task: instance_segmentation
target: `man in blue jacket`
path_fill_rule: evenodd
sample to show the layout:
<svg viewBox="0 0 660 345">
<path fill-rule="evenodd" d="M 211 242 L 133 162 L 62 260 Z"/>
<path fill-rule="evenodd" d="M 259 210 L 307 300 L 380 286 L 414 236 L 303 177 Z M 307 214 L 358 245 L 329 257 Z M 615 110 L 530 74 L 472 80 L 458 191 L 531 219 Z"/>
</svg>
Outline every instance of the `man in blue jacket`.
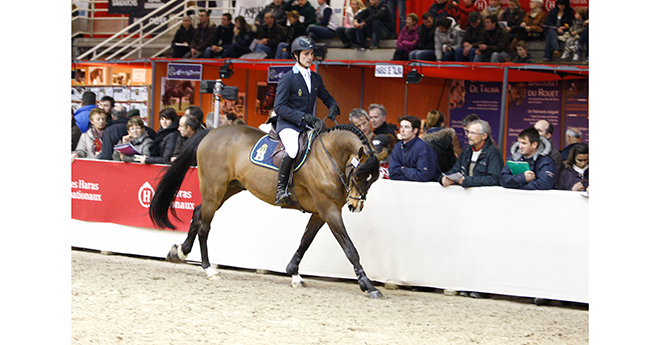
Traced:
<svg viewBox="0 0 660 345">
<path fill-rule="evenodd" d="M 521 132 L 518 137 L 518 142 L 511 146 L 511 161 L 526 162 L 529 164 L 530 170 L 514 175 L 511 171 L 508 165 L 504 165 L 500 177 L 500 183 L 503 187 L 508 188 L 531 190 L 548 190 L 553 188 L 557 179 L 555 162 L 550 155 L 551 151 L 551 146 L 546 138 L 540 136 L 538 130 L 533 127 L 529 127 Z"/>
<path fill-rule="evenodd" d="M 77 110 L 74 114 L 74 117 L 76 124 L 80 129 L 83 134 L 88 130 L 89 126 L 89 114 L 92 109 L 97 107 L 96 102 L 96 94 L 90 91 L 85 91 L 82 96 L 82 107 Z"/>
<path fill-rule="evenodd" d="M 438 176 L 437 169 L 438 164 L 436 155 L 432 148 L 423 140 L 418 137 L 419 132 L 421 125 L 421 120 L 414 116 L 407 115 L 399 117 L 401 141 L 396 144 L 390 156 L 389 169 L 389 176 L 391 180 L 402 180 L 424 182 L 433 181 L 437 181 Z"/>
</svg>

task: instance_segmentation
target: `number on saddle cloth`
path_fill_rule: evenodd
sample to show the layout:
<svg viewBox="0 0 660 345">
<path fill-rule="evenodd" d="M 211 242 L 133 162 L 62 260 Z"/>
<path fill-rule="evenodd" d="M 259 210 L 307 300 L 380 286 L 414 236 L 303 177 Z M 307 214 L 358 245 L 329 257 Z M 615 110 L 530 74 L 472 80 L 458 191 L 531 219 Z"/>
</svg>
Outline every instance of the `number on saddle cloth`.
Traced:
<svg viewBox="0 0 660 345">
<path fill-rule="evenodd" d="M 270 133 L 262 137 L 253 147 L 250 154 L 250 160 L 253 164 L 278 171 L 284 154 L 286 154 L 284 147 L 275 132 L 271 131 Z M 294 162 L 294 172 L 298 170 L 306 161 L 312 143 L 316 136 L 313 130 L 302 131 L 299 137 L 299 149 Z"/>
</svg>

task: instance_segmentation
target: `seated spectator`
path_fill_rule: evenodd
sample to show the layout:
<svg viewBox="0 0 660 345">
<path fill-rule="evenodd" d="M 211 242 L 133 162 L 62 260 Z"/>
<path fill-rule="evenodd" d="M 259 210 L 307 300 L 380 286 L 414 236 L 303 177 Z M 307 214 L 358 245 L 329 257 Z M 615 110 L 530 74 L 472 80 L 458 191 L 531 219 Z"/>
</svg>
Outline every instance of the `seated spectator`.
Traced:
<svg viewBox="0 0 660 345">
<path fill-rule="evenodd" d="M 564 54 L 561 57 L 561 59 L 565 59 L 569 58 L 571 53 L 573 54 L 573 61 L 579 61 L 579 42 L 580 36 L 586 28 L 585 23 L 587 11 L 583 8 L 579 8 L 574 11 L 574 19 L 572 27 L 562 36 L 558 37 L 558 39 L 565 42 Z"/>
<path fill-rule="evenodd" d="M 415 49 L 419 40 L 418 31 L 418 25 L 417 25 L 419 18 L 415 13 L 406 14 L 405 25 L 401 30 L 398 36 L 396 46 L 397 48 L 394 53 L 392 60 L 399 61 L 405 61 L 409 60 L 409 53 Z"/>
<path fill-rule="evenodd" d="M 188 138 L 192 137 L 196 132 L 203 130 L 201 127 L 201 124 L 196 117 L 192 115 L 185 114 L 179 118 L 178 132 L 179 130 L 180 134 L 177 138 L 177 142 L 171 161 L 174 161 Z"/>
<path fill-rule="evenodd" d="M 520 8 L 520 4 L 519 0 L 508 0 L 508 6 L 505 10 L 500 20 L 507 23 L 504 28 L 508 35 L 509 42 L 511 42 L 514 38 L 517 30 L 519 30 L 522 23 L 526 14 L 523 9 Z"/>
<path fill-rule="evenodd" d="M 113 160 L 114 145 L 124 137 L 128 133 L 126 125 L 129 119 L 125 107 L 116 103 L 111 112 L 112 124 L 106 128 L 101 138 L 102 144 L 101 153 L 98 154 L 97 159 L 104 160 Z"/>
<path fill-rule="evenodd" d="M 251 52 L 250 46 L 255 37 L 257 31 L 256 27 L 248 24 L 243 16 L 239 16 L 235 18 L 234 37 L 232 43 L 223 50 L 219 58 L 238 58 L 243 55 Z"/>
<path fill-rule="evenodd" d="M 195 30 L 190 47 L 190 51 L 183 56 L 188 57 L 198 58 L 203 57 L 207 47 L 211 46 L 215 37 L 216 25 L 210 19 L 210 10 L 202 9 L 198 11 L 198 15 L 200 22 Z"/>
<path fill-rule="evenodd" d="M 275 19 L 276 23 L 277 23 L 283 27 L 287 27 L 287 12 L 284 8 L 283 0 L 273 0 L 273 2 L 266 6 L 259 12 L 255 18 L 254 23 L 255 27 L 263 24 L 263 18 L 266 13 L 271 13 Z"/>
<path fill-rule="evenodd" d="M 447 16 L 439 19 L 436 22 L 436 26 L 434 39 L 435 55 L 437 61 L 454 61 L 456 51 L 461 45 L 463 35 L 463 31 L 452 17 Z"/>
<path fill-rule="evenodd" d="M 274 58 L 279 43 L 283 42 L 286 38 L 286 32 L 285 28 L 275 22 L 275 19 L 272 13 L 266 13 L 263 20 L 265 24 L 258 26 L 257 37 L 258 43 L 255 48 L 254 52 L 262 52 L 267 54 L 267 58 Z"/>
<path fill-rule="evenodd" d="M 83 134 L 88 130 L 89 126 L 89 114 L 91 110 L 97 107 L 96 102 L 96 94 L 91 91 L 84 91 L 82 97 L 82 107 L 77 110 L 74 114 L 74 117 L 76 124 Z"/>
<path fill-rule="evenodd" d="M 543 0 L 530 0 L 530 12 L 527 12 L 518 30 L 514 30 L 515 34 L 511 44 L 512 50 L 514 49 L 518 41 L 530 41 L 542 39 L 543 29 L 547 14 L 543 9 Z"/>
<path fill-rule="evenodd" d="M 553 159 L 557 168 L 556 174 L 558 177 L 563 166 L 563 162 L 560 151 L 554 146 L 552 139 L 552 135 L 554 131 L 554 125 L 546 119 L 543 119 L 536 122 L 534 126 L 538 131 L 541 136 L 546 138 L 551 148 L 551 152 L 550 155 Z"/>
<path fill-rule="evenodd" d="M 483 37 L 483 41 L 477 43 L 478 48 L 475 52 L 475 57 L 474 62 L 491 62 L 495 63 L 508 61 L 510 57 L 509 50 L 509 44 L 506 31 L 498 24 L 496 15 L 492 14 L 484 19 L 485 32 Z"/>
<path fill-rule="evenodd" d="M 275 55 L 275 59 L 291 59 L 290 48 L 291 44 L 295 38 L 301 36 L 306 35 L 306 30 L 303 24 L 299 20 L 299 15 L 297 11 L 293 10 L 287 13 L 287 17 L 290 24 L 287 28 L 287 32 L 285 41 L 278 43 L 277 51 Z"/>
<path fill-rule="evenodd" d="M 366 42 L 366 38 L 369 37 L 373 40 L 371 48 L 378 48 L 380 40 L 396 38 L 395 26 L 389 8 L 380 0 L 369 0 L 369 6 L 364 10 L 355 15 L 354 22 L 354 29 L 347 30 L 346 33 L 351 42 L 361 50 L 367 49 Z"/>
<path fill-rule="evenodd" d="M 219 56 L 225 48 L 229 46 L 232 43 L 234 34 L 234 25 L 232 22 L 232 15 L 229 13 L 223 13 L 221 21 L 221 25 L 217 27 L 211 46 L 207 47 L 204 53 L 204 58 L 213 58 Z"/>
<path fill-rule="evenodd" d="M 447 11 L 450 17 L 454 18 L 462 30 L 466 30 L 468 23 L 468 16 L 471 12 L 478 11 L 477 7 L 474 4 L 474 0 L 463 0 L 463 5 L 460 4 L 459 0 L 452 0 L 448 3 L 448 7 Z"/>
<path fill-rule="evenodd" d="M 140 163 L 153 164 L 170 164 L 180 133 L 178 131 L 179 117 L 173 108 L 165 108 L 160 111 L 159 118 L 160 127 L 156 134 L 151 147 L 150 154 L 147 156 L 136 157 L 136 160 L 140 161 Z"/>
<path fill-rule="evenodd" d="M 314 41 L 336 37 L 336 33 L 335 31 L 340 25 L 340 18 L 335 14 L 330 6 L 330 0 L 317 0 L 319 5 L 316 11 L 316 24 L 312 24 L 307 27 L 307 33 Z"/>
<path fill-rule="evenodd" d="M 560 151 L 563 161 L 567 160 L 571 149 L 578 143 L 582 142 L 581 132 L 578 128 L 572 127 L 568 127 L 565 133 L 565 147 Z"/>
<path fill-rule="evenodd" d="M 432 148 L 424 141 L 417 136 L 421 126 L 421 120 L 414 116 L 406 115 L 399 118 L 401 141 L 396 144 L 390 156 L 389 169 L 388 168 L 390 180 L 399 180 L 423 182 L 433 181 L 437 181 L 438 176 L 437 169 L 437 158 Z"/>
<path fill-rule="evenodd" d="M 418 39 L 416 49 L 409 53 L 409 60 L 436 61 L 435 50 L 435 23 L 432 15 L 427 12 L 422 15 L 423 23 L 418 28 Z"/>
<path fill-rule="evenodd" d="M 548 14 L 545 21 L 544 26 L 545 47 L 543 59 L 544 62 L 551 62 L 554 57 L 559 57 L 559 41 L 558 37 L 563 35 L 572 26 L 574 18 L 574 14 L 570 4 L 569 0 L 557 0 L 556 5 Z"/>
<path fill-rule="evenodd" d="M 284 4 L 284 11 L 290 11 L 295 10 L 300 14 L 302 24 L 307 28 L 310 25 L 316 23 L 316 11 L 312 5 L 307 0 L 289 0 Z M 294 1 L 297 3 L 294 5 Z"/>
<path fill-rule="evenodd" d="M 82 134 L 81 130 L 80 129 L 76 124 L 76 123 L 74 115 L 75 112 L 73 108 L 71 108 L 71 150 L 74 151 L 79 141 Z"/>
<path fill-rule="evenodd" d="M 387 113 L 385 107 L 381 104 L 371 104 L 368 109 L 369 121 L 373 129 L 373 133 L 376 135 L 381 134 L 390 134 L 396 138 L 397 138 L 396 132 L 398 130 L 396 126 L 392 124 L 386 123 Z"/>
<path fill-rule="evenodd" d="M 557 188 L 561 190 L 584 191 L 589 187 L 589 146 L 585 143 L 577 143 L 571 150 L 567 159 L 564 163 L 564 168 L 559 175 L 559 178 L 557 184 Z"/>
<path fill-rule="evenodd" d="M 460 144 L 455 134 L 455 130 L 451 128 L 444 128 L 444 114 L 436 110 L 430 110 L 426 117 L 427 132 L 419 137 L 429 144 L 436 154 L 438 161 L 439 173 L 445 172 L 451 169 L 455 164 L 458 154 L 454 153 L 456 148 L 460 154 Z"/>
<path fill-rule="evenodd" d="M 95 108 L 90 111 L 90 121 L 92 125 L 88 130 L 88 131 L 81 135 L 77 145 L 71 156 L 71 162 L 74 162 L 76 158 L 85 158 L 96 159 L 96 156 L 100 153 L 102 145 L 102 137 L 106 127 L 107 114 L 101 108 Z"/>
<path fill-rule="evenodd" d="M 528 162 L 530 170 L 514 175 L 508 165 L 505 164 L 501 172 L 500 179 L 500 183 L 503 187 L 508 188 L 531 190 L 547 190 L 552 189 L 555 184 L 557 178 L 556 173 L 557 169 L 553 160 L 550 155 L 551 147 L 546 139 L 540 136 L 538 130 L 533 127 L 529 127 L 521 132 L 518 136 L 518 141 L 512 145 L 510 160 L 518 162 Z"/>
<path fill-rule="evenodd" d="M 497 20 L 495 21 L 501 21 L 505 10 L 500 5 L 500 0 L 489 0 L 489 5 L 485 7 L 483 11 L 480 13 L 483 19 L 485 20 L 485 18 L 491 15 L 496 15 Z"/>
<path fill-rule="evenodd" d="M 346 32 L 349 29 L 355 29 L 353 23 L 354 18 L 358 13 L 367 8 L 361 0 L 351 0 L 348 8 L 346 8 L 343 25 L 336 29 L 336 33 L 344 45 L 344 48 L 351 48 L 351 42 Z"/>
<path fill-rule="evenodd" d="M 529 55 L 528 54 L 528 44 L 524 41 L 518 41 L 515 46 L 515 50 L 516 54 L 512 62 L 517 63 L 534 63 L 534 59 Z"/>
<path fill-rule="evenodd" d="M 190 16 L 184 15 L 182 20 L 182 24 L 175 34 L 171 44 L 172 50 L 172 58 L 180 58 L 190 51 L 190 47 L 195 31 L 195 29 L 192 23 Z"/>
<path fill-rule="evenodd" d="M 134 155 L 126 155 L 116 151 L 113 154 L 113 160 L 127 162 L 139 162 L 143 163 L 142 158 L 148 156 L 150 153 L 151 146 L 153 145 L 153 139 L 150 138 L 146 130 L 146 127 L 143 120 L 135 117 L 129 119 L 126 124 L 127 130 L 127 134 L 115 144 L 118 145 L 131 143 L 139 153 Z"/>
<path fill-rule="evenodd" d="M 349 114 L 349 118 L 350 122 L 361 130 L 370 141 L 373 139 L 375 135 L 372 130 L 369 120 L 369 116 L 367 112 L 363 109 L 359 108 L 353 108 Z"/>
<path fill-rule="evenodd" d="M 477 43 L 484 40 L 485 30 L 481 15 L 477 12 L 471 12 L 468 17 L 468 23 L 469 23 L 462 40 L 461 45 L 456 51 L 455 56 L 455 60 L 460 62 L 467 61 L 471 62 L 474 61 L 477 48 Z"/>
<path fill-rule="evenodd" d="M 449 16 L 448 10 L 450 8 L 448 0 L 435 0 L 435 1 L 430 7 L 427 13 L 430 13 L 433 18 L 434 22 L 439 19 L 443 17 Z"/>
<path fill-rule="evenodd" d="M 502 170 L 503 160 L 500 150 L 491 138 L 491 128 L 488 122 L 483 120 L 479 120 L 469 123 L 467 133 L 469 147 L 463 150 L 453 167 L 442 176 L 440 182 L 444 187 L 459 183 L 463 188 L 489 186 L 495 186 L 499 185 L 500 174 Z M 447 177 L 459 172 L 463 176 L 452 177 L 453 179 Z"/>
</svg>

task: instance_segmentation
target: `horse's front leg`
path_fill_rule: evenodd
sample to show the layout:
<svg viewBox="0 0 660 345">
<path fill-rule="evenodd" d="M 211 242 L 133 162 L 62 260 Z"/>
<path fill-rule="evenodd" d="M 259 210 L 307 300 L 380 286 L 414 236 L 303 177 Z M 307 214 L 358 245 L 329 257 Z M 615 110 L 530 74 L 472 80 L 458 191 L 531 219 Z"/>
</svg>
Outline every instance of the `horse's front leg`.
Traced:
<svg viewBox="0 0 660 345">
<path fill-rule="evenodd" d="M 286 268 L 286 273 L 292 276 L 292 286 L 296 288 L 305 286 L 304 282 L 298 272 L 300 262 L 306 251 L 310 246 L 319 230 L 325 223 L 317 214 L 312 214 L 304 232 L 300 245 L 290 262 Z"/>
</svg>

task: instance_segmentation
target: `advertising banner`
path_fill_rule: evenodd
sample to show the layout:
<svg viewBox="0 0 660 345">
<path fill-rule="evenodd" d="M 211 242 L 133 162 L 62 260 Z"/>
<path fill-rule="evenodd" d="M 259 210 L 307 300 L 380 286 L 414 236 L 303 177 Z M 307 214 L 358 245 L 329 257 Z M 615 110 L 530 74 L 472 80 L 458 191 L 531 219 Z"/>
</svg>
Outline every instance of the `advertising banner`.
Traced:
<svg viewBox="0 0 660 345">
<path fill-rule="evenodd" d="M 202 64 L 190 64 L 172 63 L 168 63 L 167 72 L 167 79 L 182 80 L 202 80 Z"/>
<path fill-rule="evenodd" d="M 479 118 L 488 122 L 491 128 L 491 137 L 498 143 L 501 112 L 501 93 L 502 83 L 494 82 L 481 82 L 455 79 L 451 81 L 449 99 L 450 127 L 454 129 L 462 147 L 468 146 L 467 141 L 462 125 L 463 119 L 469 114 L 477 114 Z"/>
<path fill-rule="evenodd" d="M 563 135 L 568 127 L 574 127 L 580 130 L 582 135 L 582 142 L 589 143 L 589 89 L 588 82 L 583 80 L 565 81 L 565 110 L 564 127 L 559 135 Z"/>
<path fill-rule="evenodd" d="M 71 189 L 72 219 L 97 222 L 105 222 L 138 227 L 157 228 L 152 222 L 148 214 L 148 209 L 158 183 L 158 179 L 168 166 L 79 159 L 71 164 Z M 180 222 L 171 216 L 171 220 L 177 227 L 177 231 L 188 231 L 190 221 L 194 208 L 201 203 L 201 196 L 196 168 L 191 168 L 183 183 L 173 204 Z"/>
</svg>

